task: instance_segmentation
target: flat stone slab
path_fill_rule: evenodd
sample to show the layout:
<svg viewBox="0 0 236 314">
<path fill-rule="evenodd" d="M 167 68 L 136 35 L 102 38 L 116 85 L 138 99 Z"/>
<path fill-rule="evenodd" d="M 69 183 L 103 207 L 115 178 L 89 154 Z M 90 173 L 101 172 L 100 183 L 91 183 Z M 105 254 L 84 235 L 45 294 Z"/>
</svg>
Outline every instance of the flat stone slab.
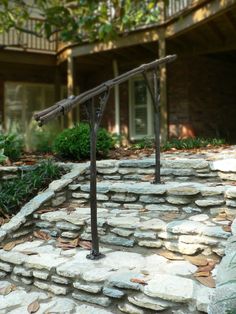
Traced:
<svg viewBox="0 0 236 314">
<path fill-rule="evenodd" d="M 195 285 L 193 280 L 181 277 L 163 274 L 154 276 L 156 277 L 149 281 L 147 286 L 144 289 L 144 293 L 149 296 L 162 298 L 166 300 L 177 302 L 187 302 L 193 299 Z"/>
<path fill-rule="evenodd" d="M 36 255 L 38 256 L 33 255 L 28 257 L 28 259 L 25 263 L 25 265 L 29 268 L 41 269 L 45 269 L 49 271 L 52 269 L 57 267 L 62 264 L 66 262 L 67 259 L 63 257 L 59 257 L 59 256 L 55 254 L 51 254 L 44 253 L 40 254 Z"/>
</svg>

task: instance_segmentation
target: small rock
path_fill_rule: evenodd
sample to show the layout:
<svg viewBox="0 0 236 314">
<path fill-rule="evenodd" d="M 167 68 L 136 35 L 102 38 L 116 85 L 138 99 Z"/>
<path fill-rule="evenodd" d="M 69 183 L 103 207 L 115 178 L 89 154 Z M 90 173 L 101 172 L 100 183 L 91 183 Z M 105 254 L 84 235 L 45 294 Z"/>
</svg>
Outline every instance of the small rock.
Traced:
<svg viewBox="0 0 236 314">
<path fill-rule="evenodd" d="M 162 246 L 163 242 L 161 240 L 153 241 L 149 241 L 145 240 L 147 241 L 138 241 L 138 245 L 144 247 L 156 248 L 160 248 Z"/>
<path fill-rule="evenodd" d="M 119 310 L 122 312 L 130 314 L 145 314 L 145 313 L 142 309 L 138 308 L 133 305 L 126 303 L 125 304 L 119 305 L 118 306 Z"/>
<path fill-rule="evenodd" d="M 75 288 L 83 291 L 95 294 L 101 291 L 102 290 L 102 286 L 90 283 L 89 285 L 83 284 L 82 284 L 79 282 L 74 282 L 73 285 Z"/>
<path fill-rule="evenodd" d="M 156 298 L 152 298 L 147 296 L 143 294 L 136 294 L 136 295 L 128 297 L 129 302 L 140 307 L 147 308 L 145 309 L 150 309 L 156 311 L 162 311 L 170 307 L 171 303 Z"/>
<path fill-rule="evenodd" d="M 226 202 L 225 201 L 220 199 L 205 199 L 203 200 L 197 200 L 195 201 L 196 205 L 200 206 L 201 207 L 217 206 L 222 205 Z"/>
<path fill-rule="evenodd" d="M 140 290 L 141 289 L 141 285 L 137 283 L 131 281 L 131 279 L 135 278 L 142 279 L 144 276 L 141 274 L 129 272 L 119 272 L 110 276 L 108 279 L 109 284 L 116 287 L 120 288 L 136 290 Z"/>
<path fill-rule="evenodd" d="M 116 298 L 118 299 L 122 298 L 125 294 L 123 291 L 113 288 L 108 287 L 104 287 L 103 290 L 103 294 L 107 296 L 112 298 Z"/>
<path fill-rule="evenodd" d="M 78 293 L 72 293 L 72 297 L 82 302 L 86 302 L 96 304 L 104 307 L 108 307 L 111 303 L 111 300 L 107 297 L 96 296 L 92 296 L 88 294 L 80 292 Z"/>
</svg>

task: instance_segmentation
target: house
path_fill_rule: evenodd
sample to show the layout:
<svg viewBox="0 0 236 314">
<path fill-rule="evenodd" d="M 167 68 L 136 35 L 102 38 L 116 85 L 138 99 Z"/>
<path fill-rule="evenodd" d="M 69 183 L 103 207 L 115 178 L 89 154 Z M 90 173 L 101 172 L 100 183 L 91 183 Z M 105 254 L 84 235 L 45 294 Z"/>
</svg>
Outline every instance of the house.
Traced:
<svg viewBox="0 0 236 314">
<path fill-rule="evenodd" d="M 85 91 L 103 82 L 142 64 L 170 54 L 178 54 L 178 60 L 160 69 L 161 118 L 161 132 L 162 140 L 172 136 L 179 137 L 197 136 L 212 137 L 223 137 L 232 142 L 236 141 L 236 36 L 236 0 L 170 0 L 168 5 L 160 1 L 161 17 L 159 23 L 142 27 L 119 36 L 116 40 L 105 43 L 101 42 L 63 45 L 57 42 L 51 43 L 41 38 L 36 38 L 30 34 L 21 34 L 20 40 L 25 46 L 18 47 L 19 37 L 13 30 L 0 36 L 0 44 L 6 45 L 5 49 L 0 49 L 0 122 L 7 130 L 16 122 L 24 132 L 30 132 L 30 122 L 33 113 L 51 105 L 56 101 L 69 95 Z M 126 136 L 128 140 L 134 140 L 153 135 L 153 110 L 150 96 L 142 77 L 136 77 L 112 90 L 101 124 L 111 132 Z M 81 106 L 69 114 L 65 120 L 60 122 L 64 127 L 84 119 L 84 108 Z M 28 21 L 30 29 L 36 20 Z"/>
</svg>

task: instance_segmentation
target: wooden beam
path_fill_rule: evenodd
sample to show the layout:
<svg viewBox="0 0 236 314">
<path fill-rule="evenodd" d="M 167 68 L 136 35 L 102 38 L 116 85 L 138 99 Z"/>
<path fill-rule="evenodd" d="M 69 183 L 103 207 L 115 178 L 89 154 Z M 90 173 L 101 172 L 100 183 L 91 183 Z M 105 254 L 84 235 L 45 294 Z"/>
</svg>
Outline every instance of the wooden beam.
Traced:
<svg viewBox="0 0 236 314">
<path fill-rule="evenodd" d="M 67 60 L 67 95 L 68 97 L 72 95 L 74 95 L 75 87 L 75 83 L 74 66 L 74 58 L 70 55 Z M 72 110 L 67 113 L 67 127 L 72 127 L 73 125 L 73 112 Z"/>
<path fill-rule="evenodd" d="M 193 28 L 204 22 L 208 20 L 208 21 L 218 15 L 223 13 L 225 11 L 229 10 L 231 7 L 236 5 L 236 4 L 235 0 L 213 0 L 208 3 L 192 11 L 188 14 L 182 18 L 177 19 L 176 21 L 166 27 L 165 33 L 165 37 L 167 38 L 176 36 L 178 34 L 189 31 L 189 29 Z"/>
<path fill-rule="evenodd" d="M 0 50 L 0 62 L 5 62 L 21 64 L 39 65 L 52 66 L 56 65 L 56 57 L 57 56 L 53 55 L 38 53 L 34 53 L 18 51 L 2 50 Z"/>
<path fill-rule="evenodd" d="M 131 33 L 118 38 L 117 40 L 107 42 L 107 43 L 85 44 L 71 48 L 72 50 L 72 55 L 75 56 L 79 56 L 97 53 L 103 51 L 107 51 L 124 47 L 129 47 L 135 45 L 156 41 L 159 39 L 158 34 L 156 30 L 156 28 L 152 29 L 148 29 L 134 32 Z"/>
<path fill-rule="evenodd" d="M 168 115 L 167 94 L 167 73 L 166 64 L 162 64 L 164 65 L 161 65 L 159 69 L 160 69 L 160 129 L 161 137 L 160 139 L 163 144 L 168 138 Z M 159 31 L 158 53 L 158 57 L 163 59 L 166 55 L 166 46 L 165 31 L 165 27 L 163 26 Z M 164 22 L 165 18 L 165 5 L 163 0 L 159 3 L 159 5 L 161 22 Z"/>
</svg>

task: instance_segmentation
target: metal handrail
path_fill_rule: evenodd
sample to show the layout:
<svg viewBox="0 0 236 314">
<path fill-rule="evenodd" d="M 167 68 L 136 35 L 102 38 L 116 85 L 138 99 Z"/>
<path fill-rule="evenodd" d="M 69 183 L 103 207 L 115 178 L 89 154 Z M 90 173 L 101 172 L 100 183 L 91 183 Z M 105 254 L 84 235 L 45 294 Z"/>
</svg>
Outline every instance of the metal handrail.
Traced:
<svg viewBox="0 0 236 314">
<path fill-rule="evenodd" d="M 96 152 L 97 132 L 110 94 L 110 90 L 116 85 L 120 84 L 139 74 L 142 74 L 149 90 L 153 104 L 154 110 L 155 150 L 156 159 L 155 168 L 155 179 L 153 183 L 161 183 L 160 176 L 160 97 L 158 89 L 157 67 L 176 60 L 177 55 L 172 55 L 166 57 L 141 66 L 118 76 L 115 78 L 104 83 L 77 96 L 73 96 L 63 100 L 48 108 L 34 115 L 35 120 L 39 123 L 40 126 L 54 119 L 60 115 L 64 115 L 76 106 L 80 104 L 85 104 L 90 124 L 90 196 L 91 218 L 92 248 L 91 253 L 86 257 L 90 259 L 99 259 L 104 255 L 99 252 L 99 244 L 97 228 L 97 186 L 96 177 L 97 173 L 96 162 Z M 147 72 L 153 72 L 152 80 L 153 86 L 152 86 Z M 99 101 L 99 109 L 95 104 L 95 99 Z"/>
<path fill-rule="evenodd" d="M 141 66 L 125 73 L 96 87 L 85 92 L 77 96 L 71 96 L 58 102 L 54 105 L 34 115 L 35 120 L 38 121 L 39 127 L 47 123 L 51 120 L 59 116 L 59 115 L 63 115 L 78 105 L 87 102 L 88 100 L 101 94 L 109 89 L 113 88 L 114 86 L 122 83 L 134 76 L 148 71 L 161 65 L 171 62 L 176 59 L 176 55 L 171 55 L 164 58 L 156 60 L 150 63 L 141 65 Z"/>
</svg>

